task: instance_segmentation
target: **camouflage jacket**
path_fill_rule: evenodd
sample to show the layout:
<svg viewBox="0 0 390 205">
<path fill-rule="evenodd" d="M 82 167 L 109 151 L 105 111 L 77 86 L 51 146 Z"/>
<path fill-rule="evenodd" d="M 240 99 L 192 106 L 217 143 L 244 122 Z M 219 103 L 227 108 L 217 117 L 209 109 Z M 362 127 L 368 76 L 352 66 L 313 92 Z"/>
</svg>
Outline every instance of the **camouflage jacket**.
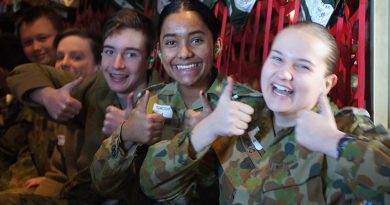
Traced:
<svg viewBox="0 0 390 205">
<path fill-rule="evenodd" d="M 282 130 L 274 136 L 271 112 L 266 108 L 260 112 L 258 117 L 262 119 L 257 127 L 247 129 L 251 130 L 244 135 L 228 138 L 222 137 L 215 141 L 212 146 L 219 159 L 218 171 L 219 175 L 220 199 L 219 204 L 361 204 L 364 200 L 384 205 L 384 193 L 390 191 L 390 161 L 389 152 L 390 139 L 387 130 L 380 126 L 374 126 L 366 111 L 354 108 L 344 108 L 335 115 L 338 127 L 341 131 L 353 134 L 359 139 L 348 144 L 338 160 L 317 152 L 312 152 L 297 144 L 293 127 Z M 190 132 L 183 132 L 174 137 L 170 142 L 163 142 L 154 145 L 150 148 L 141 170 L 141 184 L 146 193 L 150 196 L 156 198 L 167 197 L 166 193 L 184 189 L 182 180 L 191 176 L 197 170 L 198 162 L 206 159 L 201 153 L 195 161 L 189 157 L 188 151 Z"/>
<path fill-rule="evenodd" d="M 2 190 L 9 189 L 24 188 L 27 180 L 31 178 L 44 175 L 49 168 L 49 160 L 52 155 L 55 146 L 57 142 L 57 135 L 60 127 L 63 126 L 50 120 L 43 116 L 39 115 L 29 108 L 25 106 L 18 112 L 17 118 L 14 121 L 9 123 L 5 132 L 0 138 L 0 161 L 8 162 L 13 165 L 1 167 L 4 172 L 0 174 L 1 175 L 0 186 Z"/>
<path fill-rule="evenodd" d="M 64 198 L 100 200 L 96 193 L 91 187 L 91 180 L 89 167 L 95 153 L 103 141 L 107 136 L 102 133 L 102 129 L 107 106 L 112 105 L 120 107 L 120 104 L 116 94 L 108 86 L 102 73 L 98 70 L 96 75 L 85 77 L 82 83 L 70 93 L 71 95 L 82 103 L 82 108 L 79 114 L 66 123 L 70 137 L 77 135 L 77 138 L 66 138 L 59 150 L 56 149 L 54 158 L 50 168 L 50 172 L 46 174 L 51 180 L 45 187 L 41 186 L 36 190 L 41 194 L 48 195 L 59 195 Z M 49 66 L 37 64 L 25 64 L 15 68 L 8 77 L 7 82 L 12 90 L 22 102 L 40 112 L 46 113 L 45 109 L 30 100 L 29 95 L 33 89 L 49 86 L 55 88 L 60 88 L 78 77 L 69 72 L 65 72 L 57 70 Z"/>
<path fill-rule="evenodd" d="M 129 179 L 132 173 L 133 179 L 140 167 L 139 161 L 142 163 L 145 152 L 141 155 L 139 150 L 134 146 L 125 154 L 119 147 L 119 133 L 115 133 L 111 137 L 104 141 L 102 145 L 96 154 L 94 162 L 92 166 L 92 174 L 94 182 L 98 189 L 103 192 L 116 192 L 122 189 L 133 189 L 134 185 L 133 181 L 139 181 Z M 218 203 L 218 180 L 216 170 L 217 157 L 211 149 L 210 152 L 206 153 L 208 160 L 200 161 L 199 165 L 200 169 L 197 173 L 191 176 L 191 179 L 185 180 L 191 183 L 186 189 L 179 193 L 167 193 L 166 198 L 154 198 L 161 202 L 181 204 L 191 203 L 192 204 L 213 204 Z M 168 141 L 178 133 L 184 130 L 184 114 L 187 109 L 191 109 L 198 111 L 202 111 L 202 104 L 200 98 L 187 108 L 181 95 L 178 88 L 178 82 L 150 88 L 153 95 L 149 99 L 147 112 L 151 113 L 154 104 L 167 105 L 172 109 L 172 118 L 166 118 L 162 137 L 163 141 Z M 259 105 L 260 94 L 244 85 L 237 83 L 234 88 L 232 99 L 243 101 L 254 106 Z M 216 78 L 210 87 L 205 93 L 212 105 L 215 106 L 226 83 L 226 78 L 220 74 L 215 74 Z M 141 181 L 151 179 L 156 176 L 145 176 L 144 173 L 141 177 Z M 148 159 L 146 164 L 153 167 L 152 161 Z M 136 164 L 132 161 L 142 156 L 141 160 L 138 159 Z M 180 194 L 183 197 L 175 197 Z M 144 148 L 143 152 L 147 151 Z"/>
</svg>

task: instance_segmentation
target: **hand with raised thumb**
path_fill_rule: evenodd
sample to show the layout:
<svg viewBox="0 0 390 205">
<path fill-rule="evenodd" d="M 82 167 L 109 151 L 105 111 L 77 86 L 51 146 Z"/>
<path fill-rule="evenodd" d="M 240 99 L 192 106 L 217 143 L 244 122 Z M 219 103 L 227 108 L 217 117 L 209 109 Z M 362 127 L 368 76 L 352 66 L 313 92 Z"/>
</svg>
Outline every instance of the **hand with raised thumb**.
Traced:
<svg viewBox="0 0 390 205">
<path fill-rule="evenodd" d="M 39 186 L 44 179 L 46 179 L 46 177 L 42 176 L 37 176 L 39 177 L 35 177 L 30 179 L 25 182 L 25 185 L 27 189 L 28 189 Z"/>
<path fill-rule="evenodd" d="M 202 104 L 202 111 L 196 111 L 192 109 L 190 109 L 186 110 L 185 114 L 184 125 L 185 129 L 191 129 L 199 122 L 210 114 L 213 110 L 211 104 L 208 100 L 203 91 L 200 91 L 199 94 Z"/>
<path fill-rule="evenodd" d="M 251 106 L 241 102 L 231 100 L 234 84 L 232 77 L 228 77 L 228 82 L 223 91 L 219 99 L 217 106 L 211 114 L 205 118 L 194 127 L 192 136 L 191 140 L 194 148 L 197 151 L 210 144 L 219 136 L 238 136 L 244 134 L 246 129 L 248 128 L 248 124 L 251 120 L 251 114 L 253 114 L 254 110 Z"/>
<path fill-rule="evenodd" d="M 112 105 L 108 106 L 106 109 L 105 119 L 103 123 L 103 125 L 102 132 L 107 136 L 111 135 L 113 131 L 115 131 L 121 124 L 124 120 L 126 120 L 134 105 L 133 102 L 134 93 L 132 92 L 128 95 L 127 100 L 127 104 L 125 109 L 121 109 Z"/>
<path fill-rule="evenodd" d="M 80 112 L 82 105 L 78 100 L 74 98 L 70 95 L 71 91 L 81 84 L 84 78 L 80 77 L 79 78 L 69 83 L 58 89 L 50 88 L 52 87 L 45 87 L 34 91 L 31 95 L 32 100 L 39 103 L 44 106 L 51 117 L 56 120 L 61 121 L 66 121 L 72 118 Z"/>
<path fill-rule="evenodd" d="M 123 124 L 121 136 L 125 146 L 124 149 L 129 149 L 133 143 L 146 144 L 152 144 L 160 140 L 164 123 L 164 118 L 161 114 L 157 113 L 147 114 L 147 107 L 150 95 L 150 91 L 146 90 L 144 95 L 140 102 L 129 114 L 127 119 Z"/>
<path fill-rule="evenodd" d="M 344 136 L 344 133 L 338 130 L 334 117 L 333 113 L 331 109 L 327 98 L 325 94 L 320 94 L 318 102 L 320 108 L 320 112 L 316 113 L 310 110 L 302 110 L 297 113 L 297 116 L 295 129 L 296 141 L 301 145 L 312 151 L 320 152 L 331 156 L 337 158 L 337 145 L 340 138 Z"/>
</svg>

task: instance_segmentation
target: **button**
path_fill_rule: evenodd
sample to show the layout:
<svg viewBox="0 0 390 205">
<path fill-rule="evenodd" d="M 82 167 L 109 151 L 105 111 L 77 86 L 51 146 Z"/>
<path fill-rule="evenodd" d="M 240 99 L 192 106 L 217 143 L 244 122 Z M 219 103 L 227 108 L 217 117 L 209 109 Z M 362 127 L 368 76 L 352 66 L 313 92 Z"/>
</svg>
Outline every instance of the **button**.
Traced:
<svg viewBox="0 0 390 205">
<path fill-rule="evenodd" d="M 353 155 L 349 154 L 351 155 L 349 155 L 346 157 L 348 161 L 353 161 L 354 159 Z"/>
<path fill-rule="evenodd" d="M 113 145 L 111 149 L 112 155 L 112 157 L 115 158 L 118 156 L 118 150 L 116 145 L 114 145 L 114 147 Z"/>
</svg>

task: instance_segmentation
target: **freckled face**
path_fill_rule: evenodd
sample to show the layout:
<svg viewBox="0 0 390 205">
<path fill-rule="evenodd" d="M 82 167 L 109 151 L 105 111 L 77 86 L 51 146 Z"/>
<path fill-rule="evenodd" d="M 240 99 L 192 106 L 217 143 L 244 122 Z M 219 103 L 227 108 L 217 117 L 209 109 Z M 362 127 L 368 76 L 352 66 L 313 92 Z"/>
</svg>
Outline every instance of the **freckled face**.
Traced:
<svg viewBox="0 0 390 205">
<path fill-rule="evenodd" d="M 210 76 L 214 61 L 214 45 L 212 33 L 197 14 L 197 13 L 189 11 L 180 11 L 180 12 L 170 14 L 165 20 L 162 26 L 161 33 L 159 40 L 159 49 L 162 54 L 161 60 L 165 70 L 174 80 L 178 81 L 180 85 L 195 87 L 204 87 L 208 85 L 211 78 Z"/>
</svg>

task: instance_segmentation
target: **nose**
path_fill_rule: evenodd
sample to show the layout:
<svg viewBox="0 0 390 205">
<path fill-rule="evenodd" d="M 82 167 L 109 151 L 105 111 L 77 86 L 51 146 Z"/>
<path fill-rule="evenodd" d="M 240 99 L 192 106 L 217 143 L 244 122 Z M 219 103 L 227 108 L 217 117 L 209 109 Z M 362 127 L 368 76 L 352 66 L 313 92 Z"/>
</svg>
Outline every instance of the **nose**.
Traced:
<svg viewBox="0 0 390 205">
<path fill-rule="evenodd" d="M 193 53 L 189 45 L 185 44 L 183 44 L 183 45 L 180 49 L 178 57 L 181 59 L 184 59 L 189 58 L 193 56 Z"/>
<path fill-rule="evenodd" d="M 283 80 L 289 80 L 289 81 L 293 79 L 293 65 L 288 63 L 285 63 L 283 66 L 278 69 L 277 74 L 278 77 Z"/>
<path fill-rule="evenodd" d="M 65 55 L 61 62 L 61 69 L 64 70 L 69 70 L 70 68 L 70 58 L 66 55 Z"/>
<path fill-rule="evenodd" d="M 35 40 L 33 40 L 32 45 L 33 50 L 40 50 L 42 48 L 41 43 Z"/>
<path fill-rule="evenodd" d="M 113 67 L 117 69 L 123 69 L 125 66 L 125 61 L 122 54 L 121 53 L 117 53 L 117 55 L 116 55 L 113 63 Z"/>
</svg>

